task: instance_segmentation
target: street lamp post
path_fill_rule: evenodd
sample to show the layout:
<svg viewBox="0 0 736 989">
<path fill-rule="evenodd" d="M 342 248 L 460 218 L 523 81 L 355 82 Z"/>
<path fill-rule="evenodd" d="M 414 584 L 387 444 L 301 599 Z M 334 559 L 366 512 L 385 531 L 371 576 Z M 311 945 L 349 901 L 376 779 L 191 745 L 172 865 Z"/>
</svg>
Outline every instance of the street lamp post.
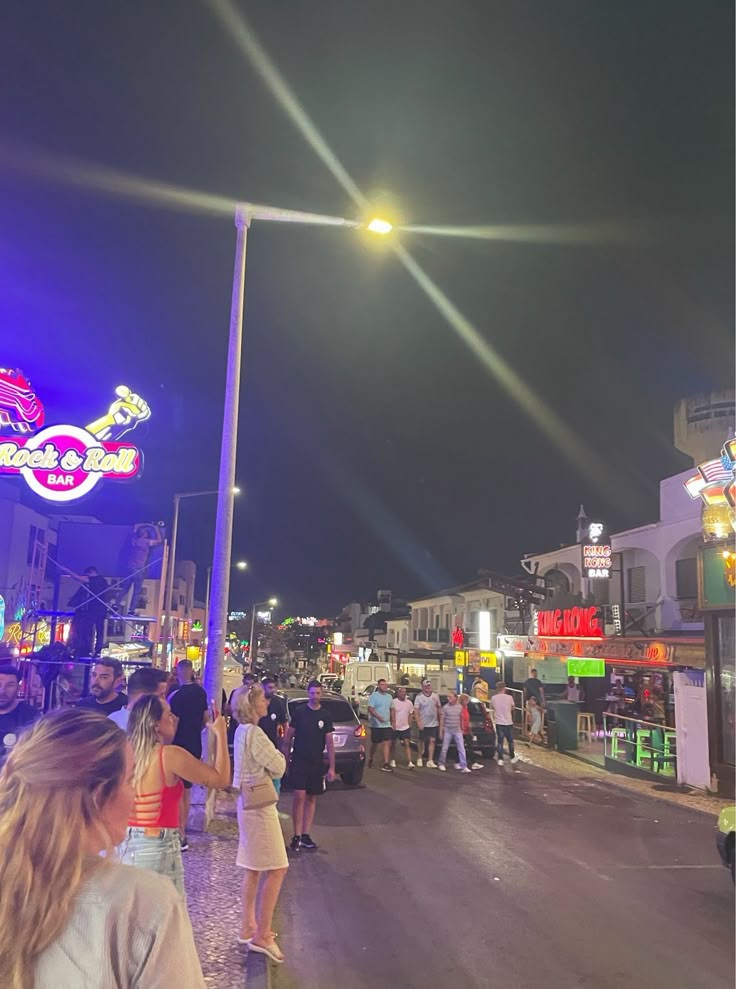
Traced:
<svg viewBox="0 0 736 989">
<path fill-rule="evenodd" d="M 267 601 L 253 605 L 251 623 L 251 627 L 249 645 L 249 668 L 252 673 L 254 666 L 254 639 L 256 631 L 256 616 L 258 608 L 268 606 L 272 608 L 277 606 L 278 602 L 276 598 L 271 598 Z M 257 646 L 256 648 L 255 659 L 257 659 Z"/>
<path fill-rule="evenodd" d="M 164 650 L 164 662 L 167 666 L 169 641 L 170 637 L 173 643 L 174 637 L 172 633 L 173 621 L 173 593 L 180 503 L 182 499 L 216 494 L 215 489 L 206 491 L 186 492 L 174 494 L 174 506 L 170 546 L 167 565 L 167 582 L 165 598 L 165 618 L 162 638 Z"/>
<path fill-rule="evenodd" d="M 303 212 L 244 203 L 237 206 L 235 213 L 236 245 L 231 305 L 217 509 L 211 590 L 212 603 L 207 620 L 207 643 L 204 673 L 204 687 L 210 699 L 219 699 L 222 687 L 229 587 L 233 514 L 232 491 L 235 477 L 243 328 L 247 235 L 252 220 L 340 227 L 356 229 L 364 225 L 360 222 Z M 367 229 L 376 234 L 388 234 L 393 227 L 390 223 L 375 218 L 367 224 Z"/>
<path fill-rule="evenodd" d="M 205 611 L 204 634 L 206 637 L 206 632 L 210 610 L 210 595 L 212 568 L 211 564 L 207 569 L 207 576 L 205 600 Z M 245 561 L 239 561 L 230 569 L 236 569 L 242 572 L 248 569 L 248 563 Z"/>
<path fill-rule="evenodd" d="M 247 235 L 251 217 L 247 207 L 237 207 L 235 219 L 237 233 L 231 307 L 217 508 L 211 587 L 211 599 L 207 617 L 204 687 L 208 697 L 219 702 L 222 688 L 231 560 L 235 477 L 240 383 Z"/>
</svg>

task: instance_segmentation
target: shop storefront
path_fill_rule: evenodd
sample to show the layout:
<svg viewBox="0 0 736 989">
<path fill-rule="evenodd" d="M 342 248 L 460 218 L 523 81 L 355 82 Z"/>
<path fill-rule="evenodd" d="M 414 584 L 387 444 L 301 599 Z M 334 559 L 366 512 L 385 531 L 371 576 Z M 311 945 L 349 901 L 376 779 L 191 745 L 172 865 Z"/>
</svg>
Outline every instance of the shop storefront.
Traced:
<svg viewBox="0 0 736 989">
<path fill-rule="evenodd" d="M 499 649 L 506 656 L 507 676 L 520 687 L 535 669 L 545 691 L 550 723 L 547 741 L 557 745 L 558 737 L 555 722 L 556 701 L 565 701 L 568 678 L 573 677 L 580 694 L 573 730 L 573 739 L 564 750 L 577 750 L 580 735 L 580 755 L 611 770 L 632 775 L 653 774 L 677 780 L 677 737 L 678 671 L 691 671 L 689 680 L 704 682 L 705 644 L 702 638 L 635 638 L 602 636 L 596 608 L 573 608 L 566 611 L 539 612 L 534 636 L 499 636 Z M 705 723 L 701 727 L 705 739 Z"/>
</svg>

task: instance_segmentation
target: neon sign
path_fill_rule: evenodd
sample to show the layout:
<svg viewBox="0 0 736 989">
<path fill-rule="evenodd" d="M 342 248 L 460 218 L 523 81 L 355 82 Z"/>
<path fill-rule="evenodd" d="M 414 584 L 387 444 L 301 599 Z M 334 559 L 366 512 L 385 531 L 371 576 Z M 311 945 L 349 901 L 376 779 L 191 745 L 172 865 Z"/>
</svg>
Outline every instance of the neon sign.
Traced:
<svg viewBox="0 0 736 989">
<path fill-rule="evenodd" d="M 537 611 L 537 627 L 539 636 L 552 636 L 602 638 L 603 634 L 598 618 L 598 607 L 574 607 L 563 610 Z"/>
<path fill-rule="evenodd" d="M 45 415 L 44 407 L 33 390 L 29 381 L 20 370 L 0 368 L 0 430 L 7 428 L 18 433 L 29 433 L 43 426 Z"/>
<path fill-rule="evenodd" d="M 736 439 L 731 439 L 725 443 L 722 449 L 720 458 L 709 460 L 698 466 L 698 473 L 686 481 L 684 485 L 689 495 L 694 500 L 700 497 L 707 506 L 727 505 L 736 508 Z"/>
<path fill-rule="evenodd" d="M 106 414 L 84 428 L 68 424 L 48 426 L 31 435 L 0 439 L 0 474 L 19 474 L 36 494 L 48 501 L 58 503 L 75 501 L 92 491 L 102 479 L 132 479 L 140 474 L 143 461 L 142 453 L 138 447 L 127 442 L 119 442 L 125 434 L 150 417 L 150 409 L 146 402 L 125 385 L 115 389 L 115 397 Z M 5 416 L 0 415 L 0 430 L 7 425 L 21 434 L 43 425 L 43 407 L 38 403 L 39 412 L 34 420 L 25 418 L 25 429 Z M 9 374 L 0 370 L 0 404 L 3 400 L 3 386 Z M 28 399 L 25 406 L 28 415 L 37 410 Z M 13 372 L 24 381 L 21 372 Z"/>
<path fill-rule="evenodd" d="M 584 576 L 589 579 L 610 579 L 612 564 L 612 546 L 604 539 L 605 525 L 600 522 L 591 522 L 588 528 L 588 534 L 582 545 L 582 562 Z"/>
</svg>

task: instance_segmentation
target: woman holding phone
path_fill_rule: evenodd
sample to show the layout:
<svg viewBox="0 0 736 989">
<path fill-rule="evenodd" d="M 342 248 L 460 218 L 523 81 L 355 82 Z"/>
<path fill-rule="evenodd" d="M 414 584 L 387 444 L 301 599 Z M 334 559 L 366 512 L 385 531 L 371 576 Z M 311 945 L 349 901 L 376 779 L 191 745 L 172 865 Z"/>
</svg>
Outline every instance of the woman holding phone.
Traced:
<svg viewBox="0 0 736 989">
<path fill-rule="evenodd" d="M 230 766 L 225 718 L 218 715 L 208 721 L 207 727 L 216 740 L 215 765 L 210 766 L 196 758 L 185 749 L 172 744 L 176 732 L 177 720 L 166 701 L 156 696 L 145 696 L 136 703 L 130 713 L 127 732 L 135 759 L 133 782 L 135 793 L 134 809 L 128 823 L 126 839 L 120 848 L 121 862 L 148 869 L 170 878 L 181 897 L 185 897 L 179 822 L 179 806 L 184 780 L 216 789 L 224 788 L 230 784 Z"/>
</svg>

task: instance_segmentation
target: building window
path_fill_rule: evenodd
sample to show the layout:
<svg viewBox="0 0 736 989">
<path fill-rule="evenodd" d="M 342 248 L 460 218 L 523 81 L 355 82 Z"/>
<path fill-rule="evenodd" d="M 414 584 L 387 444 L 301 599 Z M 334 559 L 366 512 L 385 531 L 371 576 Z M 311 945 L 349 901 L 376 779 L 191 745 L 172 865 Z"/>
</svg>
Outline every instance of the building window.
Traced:
<svg viewBox="0 0 736 989">
<path fill-rule="evenodd" d="M 646 566 L 636 566 L 628 569 L 627 573 L 628 593 L 627 592 L 628 603 L 641 603 L 646 601 Z"/>
<path fill-rule="evenodd" d="M 676 571 L 676 594 L 678 599 L 697 599 L 697 562 L 695 557 L 677 560 L 675 565 Z"/>
</svg>

